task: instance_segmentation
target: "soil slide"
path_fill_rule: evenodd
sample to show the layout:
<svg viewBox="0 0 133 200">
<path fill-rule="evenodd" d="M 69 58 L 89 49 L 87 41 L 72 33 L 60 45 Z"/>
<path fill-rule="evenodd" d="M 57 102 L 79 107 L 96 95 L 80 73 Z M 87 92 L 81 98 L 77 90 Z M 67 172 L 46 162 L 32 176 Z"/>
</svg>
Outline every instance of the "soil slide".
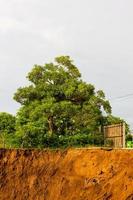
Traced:
<svg viewBox="0 0 133 200">
<path fill-rule="evenodd" d="M 71 149 L 63 151 L 55 150 L 57 151 L 47 150 L 10 150 L 0 149 L 0 200 L 133 200 L 133 150 L 113 150 L 109 151 L 105 150 L 85 149 Z"/>
</svg>

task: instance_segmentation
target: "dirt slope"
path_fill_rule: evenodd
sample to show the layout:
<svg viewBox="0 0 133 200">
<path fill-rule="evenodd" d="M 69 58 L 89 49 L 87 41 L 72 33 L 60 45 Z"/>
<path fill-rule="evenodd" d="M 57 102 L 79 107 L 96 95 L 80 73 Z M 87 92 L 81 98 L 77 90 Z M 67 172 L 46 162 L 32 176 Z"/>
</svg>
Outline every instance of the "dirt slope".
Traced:
<svg viewBox="0 0 133 200">
<path fill-rule="evenodd" d="M 129 150 L 115 150 L 111 151 L 99 150 L 85 150 L 71 149 L 67 151 L 50 151 L 28 150 L 4 150 L 0 149 L 0 200 L 133 200 L 133 151 Z"/>
</svg>

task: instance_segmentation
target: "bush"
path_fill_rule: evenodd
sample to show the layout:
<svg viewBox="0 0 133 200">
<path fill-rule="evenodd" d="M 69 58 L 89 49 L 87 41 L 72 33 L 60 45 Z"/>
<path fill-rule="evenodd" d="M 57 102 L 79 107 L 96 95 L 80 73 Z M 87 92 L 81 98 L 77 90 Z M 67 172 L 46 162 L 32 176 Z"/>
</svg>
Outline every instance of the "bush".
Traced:
<svg viewBox="0 0 133 200">
<path fill-rule="evenodd" d="M 98 146 L 102 146 L 104 144 L 103 135 L 96 135 L 88 134 L 90 135 L 84 134 L 76 134 L 78 135 L 68 136 L 59 136 L 55 135 L 49 136 L 50 135 L 45 135 L 43 139 L 43 147 L 45 148 L 49 147 L 54 148 L 64 147 L 62 148 L 71 147 L 84 147 L 89 145 Z"/>
<path fill-rule="evenodd" d="M 51 137 L 49 134 L 45 134 L 41 132 L 39 134 L 38 131 L 34 131 L 34 133 L 28 129 L 25 132 L 25 134 L 20 133 L 24 131 L 23 130 L 19 130 L 15 135 L 11 134 L 12 135 L 6 135 L 6 139 L 5 137 L 6 143 L 6 147 L 23 148 L 58 148 L 77 147 L 96 146 L 103 146 L 104 142 L 104 140 L 103 135 L 97 134 L 79 134 L 68 136 L 70 135 L 61 135 L 53 134 Z"/>
</svg>

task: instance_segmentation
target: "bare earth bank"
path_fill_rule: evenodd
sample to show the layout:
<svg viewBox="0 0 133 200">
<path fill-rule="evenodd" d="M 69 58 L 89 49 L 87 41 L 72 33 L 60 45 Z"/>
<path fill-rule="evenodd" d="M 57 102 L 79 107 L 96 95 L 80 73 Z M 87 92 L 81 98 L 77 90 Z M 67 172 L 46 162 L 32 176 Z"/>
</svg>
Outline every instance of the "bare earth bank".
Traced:
<svg viewBox="0 0 133 200">
<path fill-rule="evenodd" d="M 102 150 L 76 149 L 70 149 L 65 151 L 35 150 L 10 150 L 0 149 L 0 200 L 133 200 L 133 150 L 114 150 L 110 151 Z"/>
</svg>

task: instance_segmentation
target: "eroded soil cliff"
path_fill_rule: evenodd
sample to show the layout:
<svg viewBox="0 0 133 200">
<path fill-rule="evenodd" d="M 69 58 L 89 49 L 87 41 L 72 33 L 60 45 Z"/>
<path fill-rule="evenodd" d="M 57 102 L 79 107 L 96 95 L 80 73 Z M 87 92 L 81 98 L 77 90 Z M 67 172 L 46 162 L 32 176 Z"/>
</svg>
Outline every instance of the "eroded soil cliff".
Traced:
<svg viewBox="0 0 133 200">
<path fill-rule="evenodd" d="M 72 149 L 64 151 L 33 150 L 8 150 L 0 149 L 0 200 L 133 200 L 133 150 L 114 150 L 110 151 L 102 150 Z"/>
</svg>

